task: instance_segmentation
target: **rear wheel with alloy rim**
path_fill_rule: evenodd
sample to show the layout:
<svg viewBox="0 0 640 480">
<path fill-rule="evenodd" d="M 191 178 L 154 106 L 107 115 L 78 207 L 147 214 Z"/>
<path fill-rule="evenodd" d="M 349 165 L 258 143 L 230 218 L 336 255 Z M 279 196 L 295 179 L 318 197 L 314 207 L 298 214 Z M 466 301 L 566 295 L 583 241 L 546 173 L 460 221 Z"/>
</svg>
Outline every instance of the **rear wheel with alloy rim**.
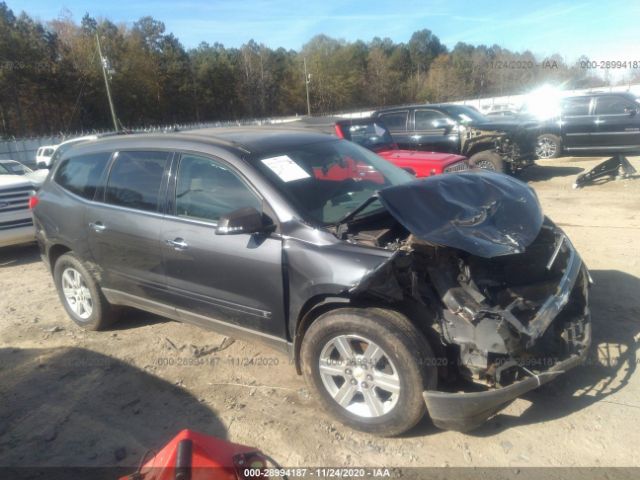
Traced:
<svg viewBox="0 0 640 480">
<path fill-rule="evenodd" d="M 387 436 L 397 435 L 411 428 L 420 421 L 426 410 L 422 394 L 423 390 L 436 388 L 437 377 L 432 351 L 422 333 L 402 314 L 390 310 L 374 308 L 340 309 L 322 315 L 309 328 L 304 337 L 301 352 L 303 368 L 306 380 L 317 393 L 320 401 L 332 414 L 344 423 L 356 429 Z"/>
<path fill-rule="evenodd" d="M 93 311 L 93 302 L 90 290 L 87 286 L 86 282 L 80 273 L 72 267 L 67 267 L 62 273 L 62 286 L 64 297 L 69 308 L 81 319 L 85 320 L 89 318 Z"/>
<path fill-rule="evenodd" d="M 76 324 L 88 330 L 99 330 L 108 326 L 115 318 L 115 312 L 100 290 L 98 285 L 79 259 L 70 252 L 59 257 L 54 266 L 54 280 L 61 301 L 67 313 Z"/>
</svg>

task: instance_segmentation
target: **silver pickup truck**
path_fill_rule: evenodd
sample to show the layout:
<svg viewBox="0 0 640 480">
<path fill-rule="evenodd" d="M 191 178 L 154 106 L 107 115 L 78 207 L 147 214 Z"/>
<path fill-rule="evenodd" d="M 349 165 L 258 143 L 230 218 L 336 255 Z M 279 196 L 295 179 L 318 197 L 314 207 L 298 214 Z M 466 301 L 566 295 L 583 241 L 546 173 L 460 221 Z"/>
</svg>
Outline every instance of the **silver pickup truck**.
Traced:
<svg viewBox="0 0 640 480">
<path fill-rule="evenodd" d="M 18 175 L 0 175 L 0 247 L 30 242 L 35 240 L 35 235 L 32 217 L 28 204 L 30 195 L 34 194 L 34 186 L 32 182 Z"/>
</svg>

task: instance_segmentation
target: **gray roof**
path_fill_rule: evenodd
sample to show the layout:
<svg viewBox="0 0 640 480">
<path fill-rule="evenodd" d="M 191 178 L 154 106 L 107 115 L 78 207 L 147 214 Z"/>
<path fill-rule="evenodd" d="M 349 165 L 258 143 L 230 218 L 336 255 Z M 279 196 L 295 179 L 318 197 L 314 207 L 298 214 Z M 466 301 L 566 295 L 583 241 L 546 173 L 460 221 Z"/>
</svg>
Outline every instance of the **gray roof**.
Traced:
<svg viewBox="0 0 640 480">
<path fill-rule="evenodd" d="M 201 129 L 193 131 L 187 131 L 179 135 L 190 136 L 215 140 L 219 139 L 241 147 L 246 151 L 257 154 L 269 152 L 281 149 L 287 149 L 296 146 L 332 140 L 330 136 L 305 129 L 296 129 L 269 126 L 265 127 L 242 127 Z"/>
<path fill-rule="evenodd" d="M 208 128 L 180 132 L 160 133 L 123 134 L 82 142 L 74 147 L 74 151 L 87 149 L 91 151 L 102 148 L 139 148 L 154 143 L 159 147 L 181 149 L 196 143 L 225 149 L 238 155 L 249 154 L 259 155 L 288 149 L 307 144 L 335 140 L 335 137 L 310 131 L 306 129 L 296 129 L 276 127 L 256 127 Z"/>
</svg>

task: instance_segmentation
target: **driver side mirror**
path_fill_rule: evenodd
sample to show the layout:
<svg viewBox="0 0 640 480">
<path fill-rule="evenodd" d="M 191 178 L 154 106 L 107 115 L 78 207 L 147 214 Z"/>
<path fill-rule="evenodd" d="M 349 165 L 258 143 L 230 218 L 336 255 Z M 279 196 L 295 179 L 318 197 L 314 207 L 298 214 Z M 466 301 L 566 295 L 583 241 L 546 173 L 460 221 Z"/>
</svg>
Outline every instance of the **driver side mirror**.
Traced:
<svg viewBox="0 0 640 480">
<path fill-rule="evenodd" d="M 628 106 L 624 108 L 624 112 L 630 116 L 631 117 L 635 116 L 637 113 L 637 108 L 634 106 Z"/>
<path fill-rule="evenodd" d="M 233 211 L 219 219 L 217 227 L 215 231 L 216 235 L 246 234 L 259 233 L 265 233 L 272 230 L 276 227 L 271 221 L 260 212 L 253 207 L 245 207 Z"/>
</svg>

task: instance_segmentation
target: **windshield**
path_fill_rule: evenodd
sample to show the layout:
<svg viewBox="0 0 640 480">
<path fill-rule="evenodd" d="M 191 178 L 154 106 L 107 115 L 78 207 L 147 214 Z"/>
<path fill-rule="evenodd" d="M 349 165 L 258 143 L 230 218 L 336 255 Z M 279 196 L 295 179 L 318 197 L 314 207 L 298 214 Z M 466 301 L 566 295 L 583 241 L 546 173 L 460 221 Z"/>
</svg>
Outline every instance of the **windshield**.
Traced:
<svg viewBox="0 0 640 480">
<path fill-rule="evenodd" d="M 487 118 L 483 115 L 477 111 L 472 108 L 466 106 L 460 105 L 450 105 L 441 108 L 448 114 L 453 117 L 458 121 L 463 124 L 467 124 L 475 122 L 486 122 Z"/>
<path fill-rule="evenodd" d="M 296 208 L 306 221 L 318 225 L 325 226 L 337 223 L 348 215 L 379 190 L 388 186 L 397 185 L 415 180 L 410 174 L 396 167 L 369 151 L 348 141 L 336 140 L 304 145 L 258 158 L 254 164 Z M 384 209 L 377 199 L 360 211 L 356 218 L 376 213 Z"/>
<path fill-rule="evenodd" d="M 383 126 L 375 121 L 368 123 L 355 124 L 349 125 L 348 123 L 340 124 L 345 139 L 352 141 L 368 149 L 375 151 L 393 148 L 393 140 L 388 130 Z"/>
</svg>

